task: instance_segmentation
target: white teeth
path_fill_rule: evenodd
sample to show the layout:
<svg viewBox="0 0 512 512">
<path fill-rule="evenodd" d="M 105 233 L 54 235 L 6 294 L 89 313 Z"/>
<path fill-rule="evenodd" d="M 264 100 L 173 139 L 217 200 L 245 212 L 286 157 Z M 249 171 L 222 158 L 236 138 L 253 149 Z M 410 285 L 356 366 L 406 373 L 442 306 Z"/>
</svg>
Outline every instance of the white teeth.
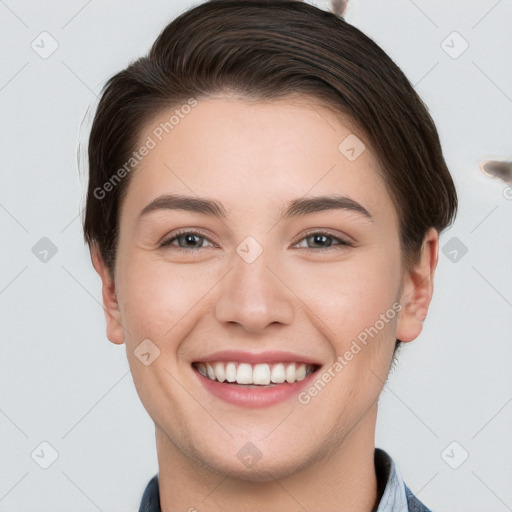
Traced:
<svg viewBox="0 0 512 512">
<path fill-rule="evenodd" d="M 210 379 L 214 380 L 215 378 L 215 371 L 210 363 L 206 363 L 207 374 Z"/>
<path fill-rule="evenodd" d="M 285 373 L 286 377 L 286 381 L 289 383 L 291 383 L 295 381 L 295 365 L 296 364 L 292 363 L 288 365 L 287 365 Z"/>
<path fill-rule="evenodd" d="M 281 363 L 277 363 L 272 369 L 271 375 L 271 379 L 272 383 L 284 383 L 285 381 L 285 369 L 283 364 Z"/>
<path fill-rule="evenodd" d="M 204 376 L 206 377 L 207 375 L 206 367 L 203 363 L 199 363 L 197 366 L 198 371 Z"/>
<path fill-rule="evenodd" d="M 227 364 L 225 373 L 226 379 L 227 381 L 232 383 L 236 381 L 237 371 L 236 367 L 234 363 L 231 362 Z"/>
<path fill-rule="evenodd" d="M 216 363 L 214 367 L 216 380 L 220 382 L 224 382 L 226 379 L 224 367 L 224 363 Z"/>
<path fill-rule="evenodd" d="M 198 363 L 195 365 L 200 374 L 208 378 L 220 382 L 235 383 L 245 385 L 260 385 L 281 384 L 285 382 L 290 383 L 303 380 L 308 375 L 314 371 L 314 368 L 310 365 L 295 363 L 279 363 L 273 364 L 261 363 L 253 365 L 246 363 L 224 362 L 214 362 L 210 363 Z"/>
<path fill-rule="evenodd" d="M 253 384 L 262 385 L 266 385 L 270 384 L 271 378 L 271 373 L 270 368 L 268 364 L 256 364 L 252 372 L 252 378 Z"/>
<path fill-rule="evenodd" d="M 295 376 L 297 381 L 299 381 L 303 380 L 306 376 L 306 366 L 305 364 L 301 364 L 296 369 Z"/>
<path fill-rule="evenodd" d="M 238 384 L 253 384 L 253 380 L 252 369 L 251 365 L 246 363 L 239 363 L 236 376 L 236 380 Z"/>
</svg>

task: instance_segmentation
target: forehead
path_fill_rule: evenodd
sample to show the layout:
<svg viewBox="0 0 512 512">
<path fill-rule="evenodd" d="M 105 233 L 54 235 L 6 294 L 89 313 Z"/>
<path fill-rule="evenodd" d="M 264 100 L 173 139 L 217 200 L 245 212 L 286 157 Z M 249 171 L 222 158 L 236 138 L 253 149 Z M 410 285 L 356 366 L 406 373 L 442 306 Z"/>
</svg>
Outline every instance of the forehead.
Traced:
<svg viewBox="0 0 512 512">
<path fill-rule="evenodd" d="M 293 97 L 276 100 L 251 100 L 233 96 L 221 95 L 198 101 L 193 107 L 181 109 L 179 105 L 158 114 L 140 131 L 140 144 L 151 140 L 152 148 L 138 165 L 132 176 L 126 200 L 139 209 L 160 194 L 171 193 L 215 197 L 231 210 L 246 214 L 251 210 L 261 213 L 262 208 L 277 208 L 291 199 L 310 195 L 341 194 L 365 203 L 369 209 L 381 210 L 392 220 L 396 213 L 379 170 L 378 162 L 364 138 L 325 107 L 307 97 Z"/>
</svg>

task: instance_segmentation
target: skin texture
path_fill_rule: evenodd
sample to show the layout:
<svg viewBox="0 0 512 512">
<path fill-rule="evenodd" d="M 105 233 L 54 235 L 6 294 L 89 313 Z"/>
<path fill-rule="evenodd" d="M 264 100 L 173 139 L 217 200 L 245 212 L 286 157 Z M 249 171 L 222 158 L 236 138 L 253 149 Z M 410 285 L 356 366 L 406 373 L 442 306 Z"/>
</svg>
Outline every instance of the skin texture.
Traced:
<svg viewBox="0 0 512 512">
<path fill-rule="evenodd" d="M 337 148 L 352 131 L 311 99 L 298 97 L 269 101 L 255 101 L 225 94 L 202 100 L 141 162 L 132 177 L 120 214 L 120 233 L 115 271 L 112 276 L 93 247 L 92 261 L 102 280 L 108 340 L 125 345 L 134 381 L 143 405 L 155 422 L 162 510 L 200 510 L 277 511 L 308 510 L 370 512 L 378 499 L 373 461 L 377 401 L 391 365 L 395 337 L 409 342 L 419 335 L 431 298 L 438 251 L 438 232 L 432 228 L 426 235 L 418 265 L 404 271 L 400 249 L 397 213 L 378 170 L 378 164 L 368 145 L 359 158 L 350 162 Z M 371 326 L 398 301 L 404 308 L 306 405 L 294 397 L 276 405 L 252 410 L 233 405 L 211 395 L 200 383 L 191 363 L 218 350 L 231 349 L 256 353 L 271 350 L 288 350 L 322 363 L 318 375 L 327 370 L 363 330 Z M 292 199 L 333 194 L 346 195 L 369 210 L 372 220 L 355 211 L 329 210 L 279 221 L 280 210 Z M 163 194 L 182 194 L 219 200 L 228 212 L 225 220 L 193 212 L 159 209 L 140 216 L 141 209 Z M 150 366 L 144 366 L 133 353 L 144 339 L 150 339 L 162 353 Z M 251 264 L 238 255 L 236 248 L 249 235 L 264 249 Z M 253 443 L 263 456 L 252 468 L 245 467 L 236 454 L 247 442 Z M 159 244 L 174 237 L 178 229 L 202 232 L 191 246 L 182 237 L 163 248 Z M 140 131 L 142 142 L 160 122 L 170 118 L 166 111 Z M 322 241 L 308 235 L 320 231 L 333 237 Z M 339 244 L 338 239 L 349 241 L 353 246 Z"/>
</svg>

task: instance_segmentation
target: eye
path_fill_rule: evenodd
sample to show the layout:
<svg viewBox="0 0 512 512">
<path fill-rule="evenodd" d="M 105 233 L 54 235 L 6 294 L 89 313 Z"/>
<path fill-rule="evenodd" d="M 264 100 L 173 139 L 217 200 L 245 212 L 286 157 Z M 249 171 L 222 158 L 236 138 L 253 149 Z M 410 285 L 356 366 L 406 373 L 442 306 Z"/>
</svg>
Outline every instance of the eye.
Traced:
<svg viewBox="0 0 512 512">
<path fill-rule="evenodd" d="M 328 233 L 322 232 L 312 232 L 302 239 L 296 246 L 299 246 L 300 242 L 305 241 L 307 245 L 309 241 L 310 242 L 318 247 L 302 246 L 308 250 L 327 249 L 331 248 L 333 245 L 333 239 L 336 243 L 334 245 L 334 249 L 341 249 L 347 246 L 352 246 L 351 243 L 338 237 L 336 237 Z"/>
<path fill-rule="evenodd" d="M 190 251 L 191 250 L 204 248 L 203 242 L 209 242 L 212 246 L 217 247 L 214 243 L 201 233 L 193 231 L 183 231 L 174 234 L 172 237 L 166 239 L 160 243 L 160 247 L 172 247 L 178 250 Z M 308 234 L 293 247 L 299 247 L 302 242 L 306 241 L 306 247 L 301 247 L 307 250 L 317 251 L 319 249 L 341 249 L 344 247 L 352 246 L 353 244 L 343 239 L 324 232 L 313 232 Z M 313 247 L 309 246 L 309 243 L 313 244 Z"/>
<path fill-rule="evenodd" d="M 160 247 L 167 247 L 171 246 L 179 250 L 186 250 L 200 249 L 204 248 L 201 245 L 202 241 L 206 241 L 210 242 L 214 247 L 215 245 L 210 240 L 199 232 L 189 231 L 184 231 L 176 233 L 171 238 L 166 239 L 160 243 Z M 173 242 L 177 241 L 177 245 Z"/>
</svg>

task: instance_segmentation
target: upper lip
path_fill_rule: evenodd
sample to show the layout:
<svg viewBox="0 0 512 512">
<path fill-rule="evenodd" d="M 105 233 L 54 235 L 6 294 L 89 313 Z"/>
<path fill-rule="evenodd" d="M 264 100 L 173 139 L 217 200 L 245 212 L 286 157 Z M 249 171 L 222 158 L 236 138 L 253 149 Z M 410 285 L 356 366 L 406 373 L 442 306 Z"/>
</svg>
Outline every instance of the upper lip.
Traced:
<svg viewBox="0 0 512 512">
<path fill-rule="evenodd" d="M 195 363 L 204 362 L 238 362 L 254 364 L 263 363 L 301 363 L 318 366 L 322 364 L 309 357 L 287 351 L 275 351 L 251 352 L 236 350 L 223 350 L 206 355 L 194 360 Z"/>
</svg>

